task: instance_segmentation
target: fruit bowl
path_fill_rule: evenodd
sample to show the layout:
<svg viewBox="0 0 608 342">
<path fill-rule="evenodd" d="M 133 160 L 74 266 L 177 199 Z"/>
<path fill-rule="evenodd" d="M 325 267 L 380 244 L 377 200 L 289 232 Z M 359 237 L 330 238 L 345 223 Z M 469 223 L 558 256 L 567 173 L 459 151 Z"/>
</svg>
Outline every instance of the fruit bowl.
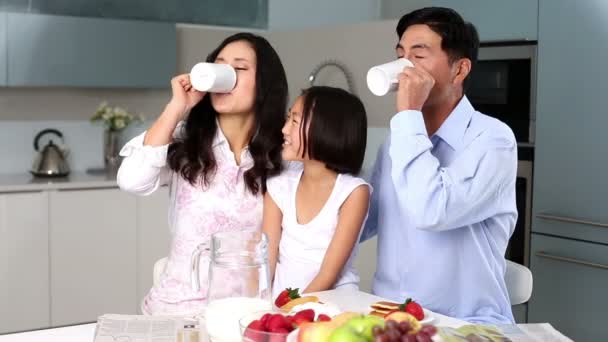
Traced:
<svg viewBox="0 0 608 342">
<path fill-rule="evenodd" d="M 255 325 L 250 327 L 251 324 L 255 321 L 259 321 L 266 315 L 271 315 L 267 317 L 274 315 L 281 314 L 279 311 L 267 310 L 265 311 L 259 311 L 246 315 L 239 320 L 240 331 L 244 342 L 263 342 L 268 341 L 285 342 L 289 334 L 292 330 L 287 329 L 283 330 L 279 327 L 274 332 L 268 331 L 263 327 L 259 327 L 259 329 L 254 329 Z"/>
</svg>

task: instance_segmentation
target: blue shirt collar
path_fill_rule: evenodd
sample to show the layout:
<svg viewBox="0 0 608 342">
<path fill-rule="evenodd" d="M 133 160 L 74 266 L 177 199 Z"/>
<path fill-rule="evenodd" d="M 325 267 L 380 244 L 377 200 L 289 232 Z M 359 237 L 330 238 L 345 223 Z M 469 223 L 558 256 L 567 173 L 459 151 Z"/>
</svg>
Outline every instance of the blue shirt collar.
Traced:
<svg viewBox="0 0 608 342">
<path fill-rule="evenodd" d="M 470 122 L 474 109 L 466 96 L 463 96 L 458 104 L 431 138 L 438 136 L 455 150 L 459 150 L 462 146 L 463 142 L 464 134 Z"/>
</svg>

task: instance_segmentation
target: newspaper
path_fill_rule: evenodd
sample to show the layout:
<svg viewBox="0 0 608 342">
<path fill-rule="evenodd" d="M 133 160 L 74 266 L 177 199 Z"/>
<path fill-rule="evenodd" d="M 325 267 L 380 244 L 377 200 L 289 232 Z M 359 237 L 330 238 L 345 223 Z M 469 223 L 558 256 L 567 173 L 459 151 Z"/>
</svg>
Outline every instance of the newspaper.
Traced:
<svg viewBox="0 0 608 342">
<path fill-rule="evenodd" d="M 176 316 L 153 316 L 131 315 L 108 314 L 99 317 L 97 323 L 95 334 L 94 342 L 174 342 L 178 341 L 183 342 L 198 342 L 198 333 L 188 334 L 188 329 L 184 329 L 185 326 L 194 326 L 195 322 Z"/>
<path fill-rule="evenodd" d="M 530 324 L 506 325 L 489 326 L 479 325 L 467 325 L 456 328 L 440 328 L 439 334 L 445 342 L 475 341 L 484 342 L 545 342 L 549 341 L 554 342 L 572 342 L 572 340 L 563 335 L 556 330 L 548 323 Z"/>
</svg>

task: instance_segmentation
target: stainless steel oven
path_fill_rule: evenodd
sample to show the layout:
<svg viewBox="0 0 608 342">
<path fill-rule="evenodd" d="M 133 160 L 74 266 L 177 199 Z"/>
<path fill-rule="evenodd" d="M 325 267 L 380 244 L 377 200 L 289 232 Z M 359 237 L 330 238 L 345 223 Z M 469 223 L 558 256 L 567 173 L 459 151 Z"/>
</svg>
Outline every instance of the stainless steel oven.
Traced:
<svg viewBox="0 0 608 342">
<path fill-rule="evenodd" d="M 516 186 L 516 201 L 518 213 L 518 218 L 514 232 L 509 242 L 506 253 L 506 259 L 528 266 L 529 264 L 532 200 L 534 152 L 536 108 L 537 45 L 535 41 L 523 41 L 521 42 L 496 42 L 481 44 L 477 64 L 473 67 L 470 83 L 466 92 L 467 96 L 473 105 L 478 111 L 501 120 L 509 126 L 513 131 L 518 144 L 518 168 Z"/>
<path fill-rule="evenodd" d="M 516 202 L 518 213 L 518 217 L 515 228 L 508 245 L 505 257 L 509 260 L 529 267 L 532 208 L 533 162 L 530 160 L 519 160 L 518 163 L 516 185 Z"/>
</svg>

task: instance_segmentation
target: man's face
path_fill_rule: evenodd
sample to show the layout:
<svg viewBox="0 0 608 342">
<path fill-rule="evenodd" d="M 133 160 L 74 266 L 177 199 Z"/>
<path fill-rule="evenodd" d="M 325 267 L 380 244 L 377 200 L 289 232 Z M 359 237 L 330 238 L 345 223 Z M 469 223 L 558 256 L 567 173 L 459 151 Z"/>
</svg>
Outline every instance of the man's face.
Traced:
<svg viewBox="0 0 608 342">
<path fill-rule="evenodd" d="M 425 107 L 440 103 L 452 92 L 454 87 L 453 81 L 455 73 L 454 67 L 457 63 L 450 65 L 448 56 L 446 52 L 442 50 L 441 45 L 442 40 L 441 36 L 434 32 L 427 25 L 417 24 L 407 28 L 396 47 L 396 53 L 399 58 L 404 57 L 408 59 L 414 63 L 416 67 L 420 67 L 427 71 L 435 80 L 435 84 L 424 106 Z"/>
</svg>

